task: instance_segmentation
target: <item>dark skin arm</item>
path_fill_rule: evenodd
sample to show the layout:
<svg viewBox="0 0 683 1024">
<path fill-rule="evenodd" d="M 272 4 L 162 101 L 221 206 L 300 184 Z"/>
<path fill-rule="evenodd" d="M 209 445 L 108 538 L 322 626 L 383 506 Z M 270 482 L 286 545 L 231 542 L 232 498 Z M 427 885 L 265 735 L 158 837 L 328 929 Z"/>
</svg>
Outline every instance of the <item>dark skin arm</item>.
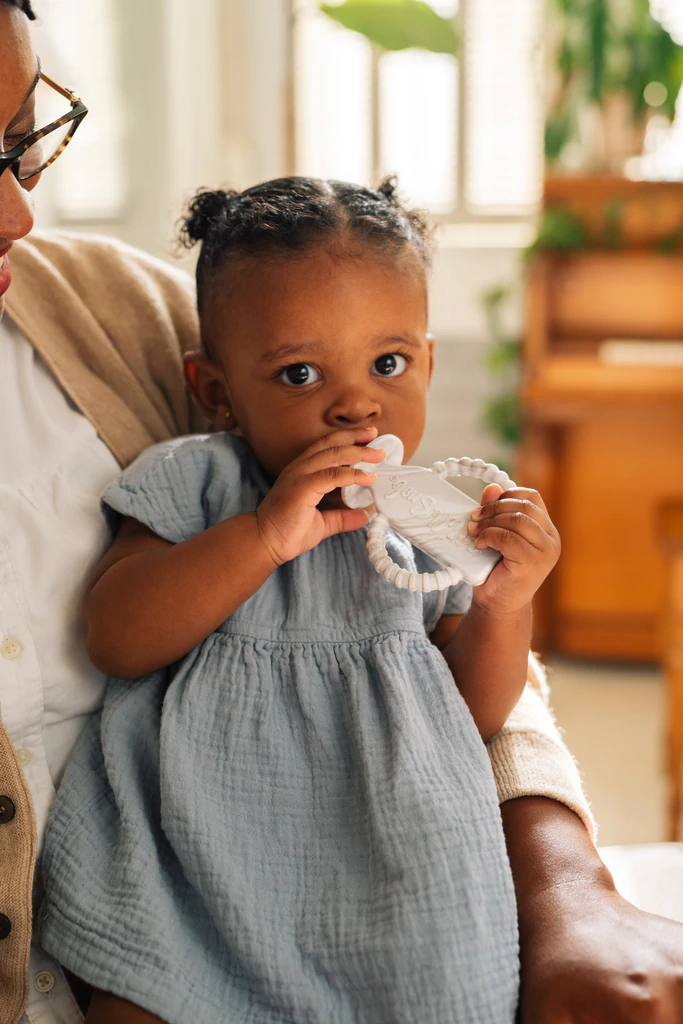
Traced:
<svg viewBox="0 0 683 1024">
<path fill-rule="evenodd" d="M 283 470 L 257 510 L 229 518 L 177 544 L 171 544 L 134 519 L 124 518 L 112 547 L 94 571 L 87 588 L 83 608 L 87 652 L 95 665 L 106 674 L 121 679 L 136 679 L 174 662 L 200 643 L 262 586 L 278 566 L 315 546 L 327 536 L 359 528 L 368 520 L 363 510 L 343 509 L 319 510 L 321 499 L 337 486 L 373 482 L 374 476 L 352 467 L 359 457 L 355 442 L 370 440 L 377 434 L 374 428 L 354 428 L 331 433 L 315 442 Z M 368 448 L 367 461 L 382 461 L 383 451 Z"/>
<path fill-rule="evenodd" d="M 483 740 L 487 742 L 501 729 L 520 697 L 525 684 L 531 639 L 531 605 L 508 615 L 495 615 L 475 603 L 464 617 L 453 638 L 442 650 L 459 688 L 473 716 Z"/>
<path fill-rule="evenodd" d="M 537 491 L 519 488 L 503 491 L 498 485 L 490 484 L 483 491 L 480 509 L 473 510 L 469 531 L 478 549 L 494 548 L 504 556 L 483 584 L 474 588 L 472 605 L 449 641 L 442 626 L 438 644 L 485 742 L 501 729 L 520 697 L 527 678 L 532 622 L 532 599 L 537 589 L 556 563 L 560 549 L 559 536 Z"/>
<path fill-rule="evenodd" d="M 517 896 L 521 951 L 521 1024 L 680 1024 L 683 1020 L 683 925 L 640 911 L 619 895 L 581 820 L 565 806 L 550 799 L 531 797 L 509 801 L 502 805 L 501 812 Z"/>
<path fill-rule="evenodd" d="M 562 803 L 541 797 L 527 797 L 505 802 L 500 808 L 516 892 L 520 932 L 521 964 L 520 1024 L 681 1024 L 683 1020 L 683 925 L 639 910 L 620 896 L 581 819 Z M 450 643 L 464 617 L 443 616 L 430 638 L 441 649 Z"/>
</svg>

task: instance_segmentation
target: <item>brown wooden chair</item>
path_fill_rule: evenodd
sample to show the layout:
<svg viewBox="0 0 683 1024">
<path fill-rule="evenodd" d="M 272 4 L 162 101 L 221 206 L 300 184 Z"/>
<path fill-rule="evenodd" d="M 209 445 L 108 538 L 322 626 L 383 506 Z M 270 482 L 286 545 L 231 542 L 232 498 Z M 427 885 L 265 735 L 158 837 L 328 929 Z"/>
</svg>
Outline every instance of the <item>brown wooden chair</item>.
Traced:
<svg viewBox="0 0 683 1024">
<path fill-rule="evenodd" d="M 665 553 L 666 561 L 666 585 L 662 621 L 662 662 L 665 675 L 667 710 L 666 743 L 666 766 L 668 778 L 668 811 L 667 815 L 668 839 L 676 842 L 680 836 L 681 813 L 683 809 L 683 557 L 683 500 L 664 501 L 659 508 L 659 538 Z"/>
</svg>

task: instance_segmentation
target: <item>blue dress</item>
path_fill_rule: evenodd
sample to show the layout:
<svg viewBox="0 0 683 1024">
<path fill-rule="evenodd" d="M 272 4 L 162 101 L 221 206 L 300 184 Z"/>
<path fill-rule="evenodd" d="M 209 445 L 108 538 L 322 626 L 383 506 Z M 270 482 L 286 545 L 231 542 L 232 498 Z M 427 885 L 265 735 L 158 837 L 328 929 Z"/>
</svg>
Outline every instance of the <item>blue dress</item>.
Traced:
<svg viewBox="0 0 683 1024">
<path fill-rule="evenodd" d="M 366 555 L 364 530 L 331 538 L 282 567 L 218 629 L 178 663 L 135 682 L 109 680 L 103 709 L 87 726 L 64 776 L 46 840 L 43 868 L 46 895 L 40 917 L 43 946 L 68 968 L 95 986 L 122 996 L 173 1024 L 510 1024 L 518 1001 L 518 944 L 514 893 L 492 773 L 484 746 L 441 654 L 427 639 L 440 613 L 465 611 L 470 591 L 460 586 L 444 597 L 400 591 L 376 574 Z M 244 441 L 221 434 L 175 440 L 146 451 L 103 496 L 108 517 L 132 516 L 172 543 L 180 542 L 230 516 L 255 509 L 269 486 Z M 389 553 L 407 568 L 433 568 L 407 541 L 390 534 Z"/>
</svg>

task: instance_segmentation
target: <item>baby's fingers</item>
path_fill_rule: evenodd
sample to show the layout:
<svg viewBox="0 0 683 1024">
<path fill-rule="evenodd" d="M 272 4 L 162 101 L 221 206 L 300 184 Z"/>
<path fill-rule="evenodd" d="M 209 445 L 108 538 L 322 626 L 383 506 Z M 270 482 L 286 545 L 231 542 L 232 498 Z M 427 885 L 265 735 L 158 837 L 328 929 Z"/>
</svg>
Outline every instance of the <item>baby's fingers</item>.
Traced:
<svg viewBox="0 0 683 1024">
<path fill-rule="evenodd" d="M 503 537 L 508 545 L 515 545 L 518 540 L 540 552 L 547 551 L 554 541 L 537 521 L 522 512 L 505 512 L 478 522 L 469 524 L 468 531 L 470 535 L 477 538 L 476 543 L 477 548 L 494 547 L 506 554 L 493 539 Z"/>
<path fill-rule="evenodd" d="M 318 474 L 321 470 L 349 468 L 361 462 L 370 463 L 381 463 L 385 457 L 385 452 L 381 449 L 374 449 L 349 445 L 341 445 L 332 447 L 316 453 L 296 464 L 296 472 L 300 474 Z"/>
<path fill-rule="evenodd" d="M 538 508 L 548 517 L 547 508 L 539 492 L 530 488 L 524 488 L 518 487 L 504 492 L 501 496 L 501 500 L 518 500 L 534 506 Z"/>
<path fill-rule="evenodd" d="M 368 514 L 365 510 L 359 509 L 334 509 L 321 512 L 324 523 L 324 537 L 326 538 L 341 533 L 354 531 L 366 525 L 368 521 Z"/>
<path fill-rule="evenodd" d="M 514 492 L 506 492 L 497 500 L 491 501 L 472 511 L 471 520 L 481 525 L 488 523 L 494 518 L 502 514 L 514 514 L 527 517 L 537 522 L 551 536 L 557 535 L 557 531 L 546 510 L 528 499 L 511 497 Z"/>
<path fill-rule="evenodd" d="M 317 500 L 324 495 L 336 489 L 356 485 L 367 487 L 376 481 L 376 474 L 349 466 L 342 465 L 328 467 L 313 474 L 305 476 L 302 481 L 305 487 L 310 490 L 313 495 L 317 496 Z"/>
<path fill-rule="evenodd" d="M 360 447 L 364 447 L 370 441 L 377 437 L 377 428 L 373 427 L 353 428 L 335 431 L 320 438 L 303 451 L 295 461 L 304 461 L 317 454 L 332 449 L 351 446 L 355 446 L 357 454 Z M 360 456 L 354 460 L 360 462 Z"/>
</svg>

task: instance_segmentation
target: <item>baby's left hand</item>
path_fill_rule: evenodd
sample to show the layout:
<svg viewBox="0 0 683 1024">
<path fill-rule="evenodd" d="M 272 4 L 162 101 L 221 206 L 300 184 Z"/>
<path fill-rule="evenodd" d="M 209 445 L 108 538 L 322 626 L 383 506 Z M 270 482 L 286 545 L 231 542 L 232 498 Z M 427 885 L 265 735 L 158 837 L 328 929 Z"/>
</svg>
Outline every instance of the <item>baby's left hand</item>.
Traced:
<svg viewBox="0 0 683 1024">
<path fill-rule="evenodd" d="M 529 604 L 538 589 L 558 560 L 561 546 L 558 532 L 549 517 L 544 502 L 537 491 L 524 488 L 511 489 L 505 492 L 497 485 L 491 484 L 483 491 L 480 508 L 473 510 L 468 530 L 470 536 L 476 537 L 476 548 L 492 548 L 501 552 L 503 560 L 498 563 L 484 584 L 474 587 L 474 600 L 479 606 L 496 613 L 514 613 Z"/>
</svg>

